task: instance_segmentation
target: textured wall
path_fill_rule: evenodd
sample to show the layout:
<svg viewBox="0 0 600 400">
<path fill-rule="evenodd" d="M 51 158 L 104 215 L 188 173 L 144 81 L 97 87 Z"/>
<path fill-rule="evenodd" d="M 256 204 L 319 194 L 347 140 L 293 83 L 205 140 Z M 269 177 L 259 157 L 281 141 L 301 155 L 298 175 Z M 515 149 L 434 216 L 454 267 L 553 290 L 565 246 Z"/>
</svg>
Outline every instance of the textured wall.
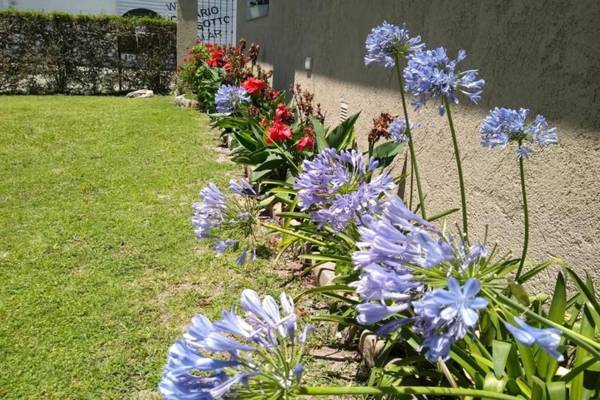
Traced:
<svg viewBox="0 0 600 400">
<path fill-rule="evenodd" d="M 452 55 L 461 47 L 469 52 L 462 68 L 477 68 L 487 82 L 483 101 L 479 106 L 461 105 L 455 113 L 465 172 L 472 238 L 481 237 L 487 223 L 491 240 L 499 243 L 501 249 L 519 256 L 522 237 L 522 217 L 517 162 L 512 149 L 490 151 L 479 146 L 479 125 L 491 106 L 527 107 L 548 117 L 559 129 L 560 145 L 538 153 L 526 163 L 531 217 L 530 256 L 538 261 L 550 256 L 562 256 L 578 270 L 600 276 L 600 126 L 600 3 L 595 0 L 569 1 L 452 1 L 344 0 L 271 0 L 271 15 L 260 25 L 239 18 L 238 36 L 263 43 L 265 61 L 274 68 L 274 85 L 285 89 L 296 81 L 314 92 L 326 111 L 330 123 L 337 122 L 341 99 L 349 104 L 350 112 L 363 110 L 357 126 L 363 145 L 373 117 L 382 111 L 400 114 L 401 110 L 393 73 L 380 67 L 365 67 L 362 62 L 365 38 L 371 28 L 385 20 L 397 23 L 405 21 L 411 30 L 420 34 L 430 47 L 446 46 Z M 420 125 L 414 137 L 431 213 L 457 206 L 460 202 L 457 178 L 446 119 L 438 116 L 433 107 L 412 114 L 412 121 Z M 310 78 L 303 69 L 305 56 L 313 57 L 313 70 Z M 550 272 L 541 283 L 552 284 L 553 276 Z"/>
<path fill-rule="evenodd" d="M 177 0 L 177 63 L 179 67 L 183 63 L 183 59 L 187 56 L 187 52 L 194 44 L 197 37 L 198 9 L 198 3 L 194 0 Z"/>
</svg>

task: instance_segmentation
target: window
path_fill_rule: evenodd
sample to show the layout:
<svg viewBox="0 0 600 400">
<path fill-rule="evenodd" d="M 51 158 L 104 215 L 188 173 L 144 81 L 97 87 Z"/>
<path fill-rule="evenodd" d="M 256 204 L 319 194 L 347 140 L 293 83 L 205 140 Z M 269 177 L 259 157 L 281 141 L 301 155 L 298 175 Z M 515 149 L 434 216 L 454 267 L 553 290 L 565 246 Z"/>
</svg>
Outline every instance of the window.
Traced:
<svg viewBox="0 0 600 400">
<path fill-rule="evenodd" d="M 268 16 L 269 12 L 269 0 L 248 0 L 247 17 L 248 20 Z"/>
</svg>

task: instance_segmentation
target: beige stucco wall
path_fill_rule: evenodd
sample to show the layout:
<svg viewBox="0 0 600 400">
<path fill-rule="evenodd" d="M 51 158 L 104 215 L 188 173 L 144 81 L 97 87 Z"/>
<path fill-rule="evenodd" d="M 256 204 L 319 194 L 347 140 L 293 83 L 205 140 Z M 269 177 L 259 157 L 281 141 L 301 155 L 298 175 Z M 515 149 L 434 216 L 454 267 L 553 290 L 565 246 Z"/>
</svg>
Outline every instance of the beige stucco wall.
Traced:
<svg viewBox="0 0 600 400">
<path fill-rule="evenodd" d="M 271 0 L 271 16 L 248 22 L 239 12 L 238 36 L 262 43 L 264 60 L 274 68 L 274 85 L 284 89 L 296 82 L 313 91 L 327 113 L 328 123 L 338 123 L 341 99 L 348 103 L 351 113 L 363 110 L 356 129 L 363 145 L 374 116 L 383 111 L 401 114 L 393 73 L 380 67 L 364 67 L 364 40 L 370 29 L 385 19 L 391 22 L 406 22 L 412 31 L 420 33 L 430 47 L 445 45 L 453 55 L 461 47 L 469 52 L 463 68 L 477 68 L 487 82 L 483 101 L 479 106 L 461 105 L 454 113 L 463 157 L 470 217 L 471 238 L 482 237 L 486 223 L 491 241 L 498 242 L 502 250 L 520 255 L 522 232 L 522 216 L 517 163 L 513 149 L 489 150 L 480 147 L 479 125 L 491 106 L 527 107 L 548 117 L 558 127 L 560 145 L 535 154 L 526 164 L 531 218 L 530 256 L 538 261 L 550 256 L 562 256 L 579 272 L 588 272 L 600 280 L 600 3 L 596 0 L 564 1 L 488 1 L 326 0 Z M 460 202 L 456 171 L 446 119 L 439 116 L 433 106 L 413 114 L 411 121 L 420 125 L 414 136 L 430 213 L 458 206 Z M 313 69 L 309 77 L 303 68 L 305 56 L 313 57 Z M 555 280 L 551 271 L 539 283 L 549 285 Z"/>
</svg>

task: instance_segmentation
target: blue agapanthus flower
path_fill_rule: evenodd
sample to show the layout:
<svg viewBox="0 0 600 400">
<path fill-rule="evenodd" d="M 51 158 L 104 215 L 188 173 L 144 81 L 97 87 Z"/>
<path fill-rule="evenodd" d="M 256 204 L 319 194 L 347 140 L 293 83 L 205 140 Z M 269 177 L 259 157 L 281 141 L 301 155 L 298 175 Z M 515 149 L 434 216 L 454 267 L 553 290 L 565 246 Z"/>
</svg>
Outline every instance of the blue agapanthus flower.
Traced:
<svg viewBox="0 0 600 400">
<path fill-rule="evenodd" d="M 355 150 L 343 150 L 339 153 L 334 149 L 328 148 L 311 160 L 305 160 L 302 165 L 302 172 L 295 181 L 294 188 L 298 190 L 299 204 L 303 211 L 315 207 L 319 209 L 311 213 L 311 218 L 320 226 L 329 225 L 339 232 L 353 221 L 358 223 L 367 216 L 381 209 L 381 197 L 392 191 L 395 186 L 392 178 L 385 171 L 373 179 L 371 176 L 378 163 L 373 160 L 367 161 L 363 155 Z"/>
<path fill-rule="evenodd" d="M 231 192 L 241 196 L 256 196 L 257 194 L 254 189 L 247 180 L 243 179 L 230 179 L 230 190 Z"/>
<path fill-rule="evenodd" d="M 406 88 L 415 98 L 413 104 L 417 110 L 424 105 L 428 100 L 438 98 L 441 102 L 445 96 L 450 103 L 458 104 L 459 100 L 458 95 L 463 92 L 474 104 L 480 100 L 485 82 L 483 79 L 478 79 L 478 70 L 457 71 L 457 65 L 466 58 L 466 53 L 463 49 L 459 51 L 456 59 L 449 59 L 445 48 L 441 47 L 431 50 L 422 50 L 409 55 L 408 62 L 403 73 Z M 446 111 L 443 102 L 439 109 L 441 116 Z"/>
<path fill-rule="evenodd" d="M 255 291 L 245 289 L 241 297 L 241 306 L 246 315 L 239 314 L 234 310 L 223 310 L 221 320 L 213 322 L 201 314 L 193 318 L 182 339 L 177 340 L 170 348 L 167 362 L 159 388 L 167 400 L 192 400 L 217 399 L 226 396 L 234 396 L 237 392 L 246 390 L 255 378 L 270 377 L 260 381 L 261 388 L 268 395 L 289 391 L 298 384 L 302 373 L 302 350 L 310 328 L 298 330 L 296 316 L 292 299 L 284 293 L 280 295 L 280 305 L 270 295 L 261 299 Z"/>
<path fill-rule="evenodd" d="M 257 226 L 256 216 L 260 209 L 254 189 L 247 182 L 242 180 L 238 181 L 232 180 L 229 185 L 233 195 L 226 195 L 214 184 L 210 183 L 200 191 L 201 200 L 193 204 L 194 214 L 192 218 L 192 225 L 198 239 L 212 239 L 216 241 L 213 248 L 217 255 L 222 255 L 228 250 L 234 248 L 243 250 L 236 261 L 240 266 L 246 262 L 248 253 L 252 253 L 252 260 L 256 260 L 256 254 L 254 240 L 254 231 Z"/>
<path fill-rule="evenodd" d="M 448 289 L 436 289 L 427 293 L 418 301 L 412 303 L 416 315 L 415 330 L 426 339 L 422 344 L 422 349 L 427 349 L 425 356 L 431 361 L 446 360 L 450 357 L 450 349 L 453 342 L 461 339 L 476 326 L 479 318 L 479 311 L 487 307 L 488 301 L 482 297 L 477 296 L 480 291 L 480 282 L 475 279 L 468 279 L 462 288 L 456 278 L 450 277 L 448 281 Z"/>
<path fill-rule="evenodd" d="M 225 212 L 227 208 L 227 197 L 212 183 L 210 183 L 200 191 L 201 201 L 193 203 L 194 215 L 192 218 L 192 222 L 197 238 L 208 238 L 211 229 L 220 225 L 223 221 Z"/>
<path fill-rule="evenodd" d="M 367 37 L 365 45 L 366 53 L 364 60 L 365 66 L 375 62 L 388 68 L 395 67 L 395 56 L 403 57 L 410 53 L 418 50 L 424 46 L 419 35 L 412 38 L 410 33 L 404 24 L 400 26 L 391 24 L 384 21 L 382 24 L 372 29 Z"/>
<path fill-rule="evenodd" d="M 373 264 L 404 274 L 412 266 L 430 268 L 443 262 L 453 260 L 455 256 L 452 246 L 433 225 L 408 209 L 398 196 L 390 197 L 380 218 L 371 218 L 359 230 L 361 237 L 357 245 L 359 250 L 353 254 L 354 264 L 359 268 L 364 268 Z"/>
<path fill-rule="evenodd" d="M 231 85 L 221 85 L 218 90 L 215 96 L 216 112 L 227 114 L 232 113 L 238 110 L 241 104 L 250 102 L 250 98 L 246 90 L 240 87 Z"/>
<path fill-rule="evenodd" d="M 391 122 L 388 128 L 389 133 L 393 141 L 397 143 L 408 143 L 409 138 L 406 132 L 407 126 L 405 119 L 401 118 L 397 118 Z"/>
<path fill-rule="evenodd" d="M 353 255 L 353 262 L 360 271 L 359 280 L 350 284 L 365 302 L 357 307 L 359 323 L 367 325 L 383 320 L 398 312 L 408 308 L 415 295 L 424 289 L 424 284 L 413 277 L 413 267 L 430 268 L 446 261 L 454 259 L 453 248 L 431 224 L 408 209 L 398 196 L 390 196 L 380 217 L 368 218 L 363 226 L 359 227 L 360 239 L 357 243 L 358 250 Z M 390 329 L 387 325 L 383 330 Z"/>
<path fill-rule="evenodd" d="M 552 145 L 558 143 L 556 127 L 550 128 L 546 120 L 543 116 L 538 114 L 530 124 L 527 121 L 529 110 L 522 108 L 518 110 L 501 107 L 495 107 L 484 120 L 482 124 L 481 131 L 482 146 L 491 148 L 499 146 L 505 147 L 509 142 L 514 142 L 518 144 L 516 152 L 519 158 L 528 158 L 532 153 L 531 144 L 536 144 L 542 146 Z"/>
<path fill-rule="evenodd" d="M 356 288 L 356 292 L 365 302 L 357 306 L 358 315 L 357 320 L 360 324 L 367 325 L 371 325 L 408 308 L 412 297 L 411 292 L 421 287 L 421 284 L 413 279 L 413 277 L 408 270 L 400 271 L 394 271 L 372 264 L 363 268 L 362 267 L 359 281 L 351 283 L 350 286 Z"/>
<path fill-rule="evenodd" d="M 222 240 L 216 243 L 214 247 L 213 248 L 215 252 L 218 255 L 223 255 L 228 249 L 237 244 L 237 240 L 229 239 L 225 239 L 227 240 Z"/>
<path fill-rule="evenodd" d="M 506 323 L 505 326 L 510 333 L 520 342 L 529 347 L 535 344 L 537 344 L 554 358 L 559 361 L 563 361 L 564 357 L 562 353 L 557 350 L 561 340 L 561 333 L 558 329 L 552 328 L 548 328 L 542 329 L 533 327 L 524 322 L 521 318 L 515 317 L 516 326 Z"/>
</svg>

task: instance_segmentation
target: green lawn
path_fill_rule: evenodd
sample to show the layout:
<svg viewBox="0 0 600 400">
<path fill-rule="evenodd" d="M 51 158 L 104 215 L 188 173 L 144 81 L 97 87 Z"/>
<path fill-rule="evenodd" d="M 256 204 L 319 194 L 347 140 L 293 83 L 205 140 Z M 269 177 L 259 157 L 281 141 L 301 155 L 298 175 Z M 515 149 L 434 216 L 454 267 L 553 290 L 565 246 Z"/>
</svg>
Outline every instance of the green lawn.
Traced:
<svg viewBox="0 0 600 400">
<path fill-rule="evenodd" d="M 235 302 L 242 287 L 277 289 L 272 274 L 266 273 L 265 262 L 241 268 L 234 265 L 234 257 L 215 258 L 208 247 L 195 241 L 190 224 L 191 206 L 200 188 L 210 180 L 224 183 L 239 170 L 216 151 L 217 135 L 207 128 L 207 119 L 195 111 L 176 108 L 170 98 L 134 99 L 103 97 L 0 97 L 0 399 L 153 399 L 168 347 L 194 314 L 202 311 L 214 316 L 221 308 Z"/>
</svg>

